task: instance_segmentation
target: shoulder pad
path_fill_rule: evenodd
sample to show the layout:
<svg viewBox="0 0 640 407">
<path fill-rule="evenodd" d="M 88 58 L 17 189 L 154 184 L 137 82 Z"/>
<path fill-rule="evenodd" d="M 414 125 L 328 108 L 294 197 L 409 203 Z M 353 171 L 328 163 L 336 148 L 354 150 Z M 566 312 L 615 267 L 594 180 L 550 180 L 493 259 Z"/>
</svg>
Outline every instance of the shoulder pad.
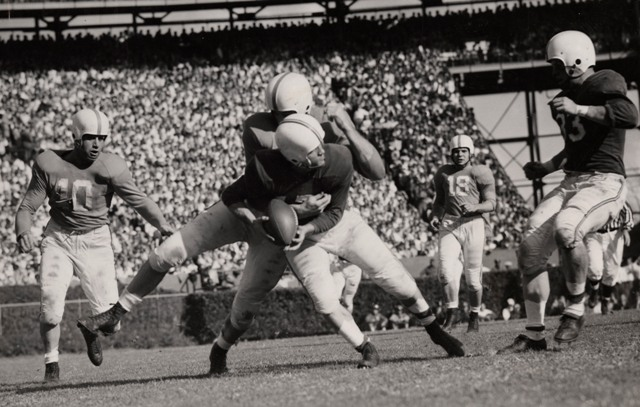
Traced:
<svg viewBox="0 0 640 407">
<path fill-rule="evenodd" d="M 627 91 L 626 81 L 622 75 L 612 70 L 605 69 L 597 72 L 587 79 L 589 90 L 610 94 L 615 94 L 626 95 Z"/>
</svg>

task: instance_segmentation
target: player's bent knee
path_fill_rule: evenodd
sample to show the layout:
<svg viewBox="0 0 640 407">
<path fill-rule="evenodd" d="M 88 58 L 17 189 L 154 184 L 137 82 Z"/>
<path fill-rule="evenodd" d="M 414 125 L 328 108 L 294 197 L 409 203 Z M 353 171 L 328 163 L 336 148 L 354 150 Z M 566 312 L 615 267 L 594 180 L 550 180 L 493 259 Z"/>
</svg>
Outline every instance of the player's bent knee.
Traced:
<svg viewBox="0 0 640 407">
<path fill-rule="evenodd" d="M 149 264 L 153 270 L 162 273 L 166 273 L 171 268 L 181 265 L 187 258 L 188 254 L 180 233 L 178 232 L 171 236 L 150 254 L 149 259 Z"/>
<path fill-rule="evenodd" d="M 318 301 L 314 301 L 314 305 L 316 312 L 324 316 L 328 316 L 334 313 L 341 305 L 338 299 L 330 301 L 324 301 L 320 302 Z"/>
<path fill-rule="evenodd" d="M 49 328 L 52 328 L 58 325 L 59 325 L 62 320 L 62 314 L 58 314 L 51 312 L 46 312 L 46 311 L 41 313 L 39 319 L 41 324 L 45 325 Z"/>
<path fill-rule="evenodd" d="M 555 230 L 554 236 L 555 240 L 558 247 L 562 247 L 568 249 L 574 248 L 577 240 L 577 236 L 574 230 L 566 228 L 559 228 Z"/>
</svg>

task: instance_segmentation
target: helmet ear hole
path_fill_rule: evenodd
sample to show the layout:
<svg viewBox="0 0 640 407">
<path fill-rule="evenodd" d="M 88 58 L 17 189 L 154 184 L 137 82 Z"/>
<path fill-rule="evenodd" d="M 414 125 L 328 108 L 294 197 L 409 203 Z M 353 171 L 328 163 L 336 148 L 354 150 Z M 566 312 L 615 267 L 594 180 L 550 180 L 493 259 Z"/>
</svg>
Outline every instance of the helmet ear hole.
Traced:
<svg viewBox="0 0 640 407">
<path fill-rule="evenodd" d="M 579 64 L 580 66 L 582 62 L 581 59 L 576 59 L 575 64 L 579 66 Z"/>
</svg>

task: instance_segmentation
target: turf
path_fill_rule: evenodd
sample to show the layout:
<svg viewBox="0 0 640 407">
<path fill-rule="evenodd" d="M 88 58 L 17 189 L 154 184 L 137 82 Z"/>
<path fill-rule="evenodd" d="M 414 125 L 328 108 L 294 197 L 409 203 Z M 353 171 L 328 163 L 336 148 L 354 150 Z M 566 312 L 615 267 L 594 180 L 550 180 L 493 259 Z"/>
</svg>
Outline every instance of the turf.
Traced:
<svg viewBox="0 0 640 407">
<path fill-rule="evenodd" d="M 92 366 L 84 354 L 61 354 L 61 381 L 50 386 L 41 382 L 44 372 L 41 355 L 0 359 L 0 406 L 138 406 L 369 406 L 465 406 L 472 405 L 507 406 L 640 406 L 640 311 L 625 311 L 606 316 L 590 315 L 579 339 L 571 345 L 558 348 L 551 339 L 558 324 L 557 318 L 548 319 L 547 339 L 551 345 L 549 351 L 511 355 L 496 355 L 496 350 L 509 344 L 523 328 L 524 321 L 483 323 L 479 333 L 467 334 L 462 326 L 452 332 L 464 342 L 468 357 L 448 358 L 442 349 L 430 342 L 423 329 L 414 329 L 376 333 L 371 336 L 384 360 L 380 367 L 370 370 L 355 369 L 359 355 L 336 335 L 239 343 L 229 354 L 229 374 L 222 377 L 207 377 L 209 346 L 146 349 L 109 349 L 104 352 L 105 361 L 100 368 Z"/>
</svg>

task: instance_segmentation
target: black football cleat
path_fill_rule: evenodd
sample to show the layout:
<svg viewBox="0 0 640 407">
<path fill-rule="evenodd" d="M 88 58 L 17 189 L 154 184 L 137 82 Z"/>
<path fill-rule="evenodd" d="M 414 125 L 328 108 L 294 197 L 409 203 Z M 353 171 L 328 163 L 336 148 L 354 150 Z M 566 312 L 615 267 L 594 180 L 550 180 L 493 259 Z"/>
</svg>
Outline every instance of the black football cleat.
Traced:
<svg viewBox="0 0 640 407">
<path fill-rule="evenodd" d="M 598 290 L 591 288 L 590 291 L 587 301 L 587 306 L 592 309 L 597 305 L 598 301 Z"/>
<path fill-rule="evenodd" d="M 214 341 L 210 354 L 209 358 L 210 362 L 210 366 L 209 375 L 220 375 L 224 374 L 228 372 L 227 363 L 226 364 L 228 351 L 224 349 L 219 346 Z"/>
<path fill-rule="evenodd" d="M 451 331 L 455 325 L 459 322 L 458 313 L 458 309 L 454 308 L 449 308 L 446 312 L 446 317 L 444 322 L 442 325 L 442 329 L 443 329 L 447 332 L 451 332 Z"/>
<path fill-rule="evenodd" d="M 77 327 L 79 327 L 81 331 L 87 346 L 87 354 L 89 358 L 93 365 L 97 366 L 101 365 L 103 361 L 102 350 L 98 335 L 90 331 L 83 326 L 78 323 Z"/>
<path fill-rule="evenodd" d="M 127 312 L 118 302 L 112 307 L 106 311 L 92 316 L 85 319 L 79 319 L 77 326 L 82 329 L 81 327 L 96 335 L 100 332 L 106 336 L 114 334 L 116 331 L 117 326 L 123 316 Z"/>
<path fill-rule="evenodd" d="M 538 340 L 534 340 L 530 338 L 524 334 L 520 334 L 514 341 L 511 345 L 508 346 L 497 351 L 497 354 L 510 354 L 526 352 L 531 351 L 543 351 L 547 350 L 547 343 L 545 338 Z"/>
<path fill-rule="evenodd" d="M 569 343 L 575 341 L 578 337 L 585 320 L 584 316 L 576 317 L 565 314 L 560 318 L 560 325 L 558 328 L 554 337 L 554 340 L 559 343 Z"/>
<path fill-rule="evenodd" d="M 601 313 L 602 315 L 606 315 L 610 313 L 609 305 L 610 301 L 608 298 L 604 298 L 604 296 L 601 300 L 600 305 L 601 303 Z"/>
<path fill-rule="evenodd" d="M 479 316 L 477 312 L 470 312 L 469 314 L 469 318 L 467 332 L 470 333 L 475 332 L 479 332 Z"/>
<path fill-rule="evenodd" d="M 360 369 L 364 369 L 373 368 L 379 365 L 380 361 L 379 355 L 376 349 L 372 343 L 368 339 L 365 343 L 357 347 L 356 350 L 362 354 L 362 360 L 358 363 L 357 367 Z"/>
<path fill-rule="evenodd" d="M 53 362 L 45 364 L 45 372 L 44 381 L 48 383 L 58 382 L 59 380 L 59 366 L 58 362 Z"/>
<path fill-rule="evenodd" d="M 448 355 L 452 357 L 461 357 L 465 355 L 462 342 L 457 339 L 445 331 L 438 323 L 434 321 L 432 323 L 425 327 L 427 332 L 434 343 L 444 348 Z"/>
</svg>

